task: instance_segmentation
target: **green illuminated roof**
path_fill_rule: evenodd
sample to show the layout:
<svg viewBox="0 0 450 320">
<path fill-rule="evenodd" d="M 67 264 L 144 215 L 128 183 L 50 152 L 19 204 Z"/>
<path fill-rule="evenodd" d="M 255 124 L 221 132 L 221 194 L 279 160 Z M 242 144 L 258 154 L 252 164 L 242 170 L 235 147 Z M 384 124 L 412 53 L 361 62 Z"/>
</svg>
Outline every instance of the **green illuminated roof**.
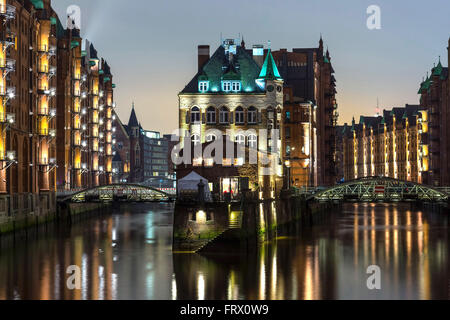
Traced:
<svg viewBox="0 0 450 320">
<path fill-rule="evenodd" d="M 330 63 L 330 62 L 326 56 L 324 56 L 324 62 L 326 63 Z"/>
<path fill-rule="evenodd" d="M 78 47 L 80 45 L 79 41 L 71 41 L 71 49 Z"/>
<path fill-rule="evenodd" d="M 209 93 L 218 93 L 222 92 L 222 81 L 227 80 L 237 80 L 241 82 L 241 93 L 245 94 L 254 93 L 261 93 L 265 90 L 257 86 L 256 81 L 258 79 L 261 69 L 250 54 L 242 47 L 238 45 L 231 61 L 230 61 L 228 52 L 226 52 L 224 46 L 220 45 L 217 49 L 206 63 L 185 87 L 182 91 L 182 93 L 199 93 L 198 81 L 209 81 Z"/>
<path fill-rule="evenodd" d="M 438 64 L 434 69 L 433 67 L 433 71 L 432 75 L 435 76 L 440 76 L 442 72 L 443 68 L 439 57 L 439 61 Z"/>
<path fill-rule="evenodd" d="M 99 74 L 102 75 L 104 74 L 104 70 L 99 70 Z"/>
<path fill-rule="evenodd" d="M 52 25 L 56 25 L 57 23 L 57 18 L 56 17 L 52 17 L 50 18 L 51 24 Z"/>
<path fill-rule="evenodd" d="M 31 0 L 31 2 L 35 8 L 36 9 L 44 9 L 44 5 L 43 0 Z"/>
<path fill-rule="evenodd" d="M 110 81 L 112 79 L 109 77 L 104 77 L 103 81 L 106 82 Z"/>
<path fill-rule="evenodd" d="M 270 79 L 272 80 L 277 79 L 281 79 L 281 76 L 278 70 L 274 60 L 270 48 L 269 50 L 265 60 L 260 73 L 259 76 L 260 79 Z"/>
</svg>

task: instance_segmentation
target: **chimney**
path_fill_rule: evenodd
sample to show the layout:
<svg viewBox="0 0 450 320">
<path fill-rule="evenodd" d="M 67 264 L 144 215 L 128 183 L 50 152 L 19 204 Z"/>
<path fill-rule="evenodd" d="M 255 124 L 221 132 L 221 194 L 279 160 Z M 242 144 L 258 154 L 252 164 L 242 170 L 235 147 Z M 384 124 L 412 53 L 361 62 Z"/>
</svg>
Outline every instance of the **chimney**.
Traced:
<svg viewBox="0 0 450 320">
<path fill-rule="evenodd" d="M 199 72 L 202 68 L 210 58 L 210 46 L 208 45 L 199 45 L 198 48 L 198 70 Z"/>
<path fill-rule="evenodd" d="M 253 58 L 255 61 L 259 66 L 261 68 L 264 62 L 264 49 L 263 45 L 253 45 Z"/>
</svg>

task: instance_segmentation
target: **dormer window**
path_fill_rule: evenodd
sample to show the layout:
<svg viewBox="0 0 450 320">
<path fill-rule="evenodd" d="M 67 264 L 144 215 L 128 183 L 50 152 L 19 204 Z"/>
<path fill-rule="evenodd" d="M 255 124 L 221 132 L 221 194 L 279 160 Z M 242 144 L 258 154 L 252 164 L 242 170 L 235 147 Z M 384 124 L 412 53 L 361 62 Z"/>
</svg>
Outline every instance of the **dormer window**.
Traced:
<svg viewBox="0 0 450 320">
<path fill-rule="evenodd" d="M 222 84 L 222 91 L 227 92 L 231 91 L 231 81 L 223 81 Z"/>
<path fill-rule="evenodd" d="M 241 82 L 239 81 L 222 81 L 222 91 L 227 92 L 231 92 L 229 91 L 236 92 L 240 92 L 241 90 Z"/>
<path fill-rule="evenodd" d="M 237 92 L 241 91 L 241 82 L 239 81 L 233 81 L 232 84 L 232 90 L 233 92 Z"/>
<path fill-rule="evenodd" d="M 199 90 L 200 92 L 204 92 L 208 91 L 209 87 L 209 81 L 199 81 Z"/>
</svg>

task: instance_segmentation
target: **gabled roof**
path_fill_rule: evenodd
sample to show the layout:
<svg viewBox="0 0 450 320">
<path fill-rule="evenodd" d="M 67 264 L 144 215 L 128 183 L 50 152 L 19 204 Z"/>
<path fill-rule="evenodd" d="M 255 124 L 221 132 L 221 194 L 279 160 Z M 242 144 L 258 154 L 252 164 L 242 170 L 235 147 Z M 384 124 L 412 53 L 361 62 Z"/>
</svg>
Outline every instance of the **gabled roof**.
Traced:
<svg viewBox="0 0 450 320">
<path fill-rule="evenodd" d="M 268 53 L 261 69 L 259 76 L 260 79 L 271 79 L 269 80 L 281 79 L 281 76 L 279 72 L 273 57 L 270 48 L 268 52 Z"/>
<path fill-rule="evenodd" d="M 221 92 L 221 80 L 241 80 L 242 91 L 251 92 L 263 92 L 256 84 L 255 81 L 258 77 L 260 72 L 260 68 L 251 55 L 242 47 L 238 45 L 231 61 L 225 51 L 225 49 L 221 44 L 205 64 L 184 88 L 181 93 L 199 93 L 198 80 L 205 80 L 209 81 L 209 87 L 210 91 Z"/>
</svg>

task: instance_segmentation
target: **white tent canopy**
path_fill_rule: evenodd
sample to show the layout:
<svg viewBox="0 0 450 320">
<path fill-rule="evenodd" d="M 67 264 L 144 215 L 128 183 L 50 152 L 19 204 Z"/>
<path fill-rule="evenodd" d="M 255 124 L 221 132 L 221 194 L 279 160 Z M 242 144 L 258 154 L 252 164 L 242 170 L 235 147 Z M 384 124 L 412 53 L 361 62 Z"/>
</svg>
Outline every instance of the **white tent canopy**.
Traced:
<svg viewBox="0 0 450 320">
<path fill-rule="evenodd" d="M 205 186 L 204 187 L 204 191 L 205 195 L 204 199 L 207 201 L 211 201 L 212 197 L 211 198 L 211 193 L 209 189 L 208 180 L 200 175 L 194 171 L 191 171 L 188 175 L 181 179 L 177 181 L 177 184 L 178 194 L 186 192 L 193 193 L 199 192 L 198 191 L 198 184 L 199 184 L 201 180 Z"/>
</svg>

